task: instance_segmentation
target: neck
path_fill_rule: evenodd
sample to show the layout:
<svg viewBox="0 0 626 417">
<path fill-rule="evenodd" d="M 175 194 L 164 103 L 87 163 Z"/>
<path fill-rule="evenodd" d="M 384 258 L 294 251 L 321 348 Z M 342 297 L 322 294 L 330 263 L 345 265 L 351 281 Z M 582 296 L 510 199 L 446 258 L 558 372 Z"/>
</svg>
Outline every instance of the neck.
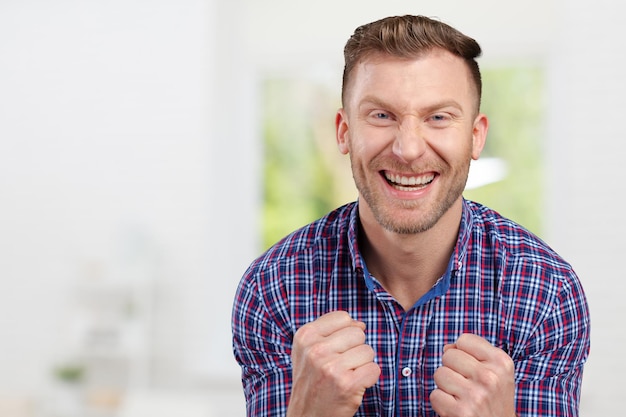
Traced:
<svg viewBox="0 0 626 417">
<path fill-rule="evenodd" d="M 362 232 L 359 246 L 369 271 L 398 302 L 407 310 L 413 306 L 417 300 L 427 292 L 445 272 L 457 239 L 462 209 L 462 204 L 456 204 L 440 220 L 435 226 L 425 232 L 413 234 L 399 234 L 383 228 L 376 222 L 362 221 Z"/>
</svg>

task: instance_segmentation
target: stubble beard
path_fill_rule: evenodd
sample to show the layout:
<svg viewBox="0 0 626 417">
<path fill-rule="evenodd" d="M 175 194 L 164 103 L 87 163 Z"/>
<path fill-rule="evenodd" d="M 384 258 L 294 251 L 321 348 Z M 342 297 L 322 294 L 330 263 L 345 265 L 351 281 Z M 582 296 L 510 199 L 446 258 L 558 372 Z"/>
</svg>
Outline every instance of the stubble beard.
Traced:
<svg viewBox="0 0 626 417">
<path fill-rule="evenodd" d="M 467 166 L 462 169 L 442 199 L 436 202 L 431 207 L 415 201 L 394 201 L 392 206 L 385 200 L 384 196 L 373 191 L 374 187 L 368 186 L 365 176 L 357 167 L 353 166 L 353 177 L 360 195 L 369 207 L 376 221 L 385 229 L 391 232 L 404 235 L 426 232 L 436 225 L 444 215 L 462 195 L 467 181 L 469 169 L 469 160 Z M 402 212 L 401 216 L 395 215 L 398 211 Z"/>
</svg>

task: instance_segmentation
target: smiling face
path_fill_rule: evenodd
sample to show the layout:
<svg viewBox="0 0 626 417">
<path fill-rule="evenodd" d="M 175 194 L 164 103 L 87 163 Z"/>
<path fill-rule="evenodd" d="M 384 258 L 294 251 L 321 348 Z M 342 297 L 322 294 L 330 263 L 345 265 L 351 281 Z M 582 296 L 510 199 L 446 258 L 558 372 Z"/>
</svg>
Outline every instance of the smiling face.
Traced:
<svg viewBox="0 0 626 417">
<path fill-rule="evenodd" d="M 471 159 L 477 159 L 484 145 L 488 124 L 486 117 L 477 111 L 477 93 L 470 80 L 469 71 L 462 60 L 446 51 L 435 49 L 416 59 L 403 59 L 380 54 L 368 57 L 357 65 L 350 76 L 344 107 L 337 113 L 336 128 L 338 145 L 341 152 L 350 155 L 353 176 L 361 197 L 360 213 L 363 224 L 376 222 L 389 231 L 403 234 L 418 233 L 431 229 L 444 217 L 456 217 L 457 227 L 461 209 L 461 195 L 466 183 Z"/>
</svg>

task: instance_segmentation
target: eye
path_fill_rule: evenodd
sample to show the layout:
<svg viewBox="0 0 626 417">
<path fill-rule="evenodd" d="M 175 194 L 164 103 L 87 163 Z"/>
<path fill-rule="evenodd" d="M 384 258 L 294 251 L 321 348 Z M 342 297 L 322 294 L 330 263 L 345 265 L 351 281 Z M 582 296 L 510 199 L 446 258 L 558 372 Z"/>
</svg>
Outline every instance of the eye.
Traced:
<svg viewBox="0 0 626 417">
<path fill-rule="evenodd" d="M 452 118 L 448 114 L 442 113 L 438 113 L 432 115 L 427 119 L 429 123 L 436 127 L 445 127 L 451 123 Z"/>
<path fill-rule="evenodd" d="M 394 116 L 392 113 L 382 110 L 373 110 L 368 114 L 368 118 L 371 124 L 377 126 L 386 126 L 394 121 Z"/>
</svg>

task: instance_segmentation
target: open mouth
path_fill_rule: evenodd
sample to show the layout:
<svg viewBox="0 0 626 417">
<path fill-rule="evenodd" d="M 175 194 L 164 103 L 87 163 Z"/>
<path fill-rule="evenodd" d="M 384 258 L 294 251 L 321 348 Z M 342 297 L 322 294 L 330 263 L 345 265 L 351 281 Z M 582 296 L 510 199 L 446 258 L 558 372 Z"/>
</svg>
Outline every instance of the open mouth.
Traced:
<svg viewBox="0 0 626 417">
<path fill-rule="evenodd" d="M 390 186 L 399 191 L 416 191 L 424 188 L 434 180 L 435 174 L 431 173 L 422 175 L 407 176 L 407 175 L 394 174 L 384 171 L 382 173 Z"/>
</svg>

